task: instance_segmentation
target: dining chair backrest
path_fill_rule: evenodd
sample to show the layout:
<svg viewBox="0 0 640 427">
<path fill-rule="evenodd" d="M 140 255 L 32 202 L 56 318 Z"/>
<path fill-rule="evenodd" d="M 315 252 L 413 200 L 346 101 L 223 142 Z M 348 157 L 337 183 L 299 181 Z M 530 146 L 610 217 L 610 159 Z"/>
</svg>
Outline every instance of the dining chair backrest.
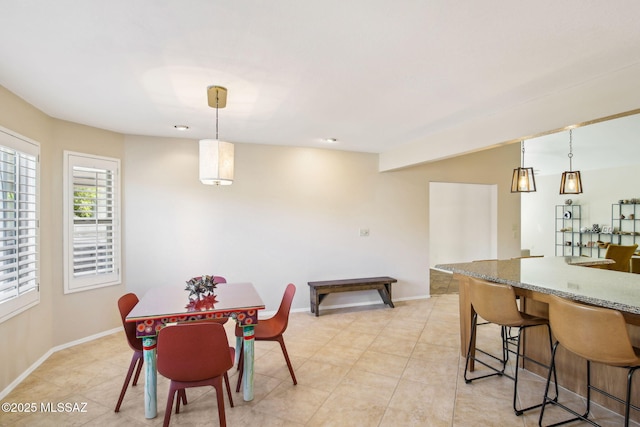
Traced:
<svg viewBox="0 0 640 427">
<path fill-rule="evenodd" d="M 227 279 L 221 276 L 213 276 L 214 283 L 227 283 Z"/>
<path fill-rule="evenodd" d="M 223 326 L 216 323 L 197 323 L 184 323 L 166 327 L 160 330 L 157 341 L 157 371 L 171 380 L 186 382 L 193 381 L 200 381 L 222 375 L 233 366 L 233 361 L 230 355 L 227 336 Z"/>
<path fill-rule="evenodd" d="M 137 304 L 139 300 L 135 293 L 128 293 L 119 298 L 118 302 L 118 306 L 123 326 L 129 346 L 135 351 L 142 351 L 142 340 L 136 337 L 136 323 L 132 322 L 126 322 L 126 317 Z"/>
<path fill-rule="evenodd" d="M 605 255 L 605 258 L 614 260 L 616 264 L 607 264 L 606 269 L 626 272 L 630 272 L 630 262 L 631 258 L 638 246 L 638 244 L 636 244 L 629 246 L 610 244 L 607 248 Z"/>
<path fill-rule="evenodd" d="M 280 305 L 276 313 L 272 319 L 280 330 L 279 332 L 282 333 L 287 329 L 289 316 L 292 303 L 296 290 L 295 284 L 289 283 L 286 288 Z"/>
<path fill-rule="evenodd" d="M 634 351 L 627 331 L 625 319 L 619 311 L 611 309 L 586 305 L 555 296 L 551 296 L 549 303 L 549 321 L 555 338 L 568 350 L 588 360 L 615 366 L 626 366 L 637 361 L 637 356 Z"/>
<path fill-rule="evenodd" d="M 522 316 L 517 307 L 515 291 L 510 285 L 495 283 L 473 278 L 468 278 L 468 292 L 471 304 L 478 315 L 488 322 L 506 326 L 519 324 L 522 320 Z"/>
</svg>

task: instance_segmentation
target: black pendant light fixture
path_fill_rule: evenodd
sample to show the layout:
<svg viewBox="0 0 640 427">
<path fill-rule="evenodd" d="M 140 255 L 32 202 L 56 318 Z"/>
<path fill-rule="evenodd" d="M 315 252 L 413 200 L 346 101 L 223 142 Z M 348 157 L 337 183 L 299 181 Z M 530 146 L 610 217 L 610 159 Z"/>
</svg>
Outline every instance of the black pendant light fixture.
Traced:
<svg viewBox="0 0 640 427">
<path fill-rule="evenodd" d="M 514 169 L 512 178 L 511 193 L 532 192 L 536 191 L 535 179 L 533 169 L 532 167 L 524 168 L 524 156 L 525 150 L 524 145 L 524 141 L 521 141 L 522 157 L 521 155 L 522 166 Z"/>
<path fill-rule="evenodd" d="M 561 180 L 560 190 L 559 194 L 579 194 L 583 192 L 582 184 L 581 180 L 580 171 L 573 171 L 572 168 L 572 128 L 569 131 L 569 154 L 568 154 L 570 166 L 568 171 L 563 172 Z"/>
</svg>

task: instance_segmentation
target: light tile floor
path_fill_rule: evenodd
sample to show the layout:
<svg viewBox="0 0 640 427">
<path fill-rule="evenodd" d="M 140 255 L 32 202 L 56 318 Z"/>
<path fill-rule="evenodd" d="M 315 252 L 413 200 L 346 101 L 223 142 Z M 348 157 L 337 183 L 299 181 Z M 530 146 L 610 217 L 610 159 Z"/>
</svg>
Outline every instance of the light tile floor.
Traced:
<svg viewBox="0 0 640 427">
<path fill-rule="evenodd" d="M 285 338 L 298 380 L 298 386 L 293 386 L 278 343 L 256 342 L 255 400 L 244 403 L 241 393 L 234 394 L 235 408 L 226 404 L 227 424 L 233 426 L 532 426 L 538 423 L 538 409 L 517 418 L 511 408 L 512 382 L 505 378 L 493 378 L 465 384 L 463 377 L 464 360 L 459 354 L 458 298 L 456 294 L 440 294 L 426 300 L 397 302 L 395 310 L 382 306 L 322 311 L 318 319 L 308 313 L 292 313 Z M 137 387 L 129 388 L 119 413 L 113 412 L 132 353 L 126 344 L 124 334 L 119 333 L 55 353 L 2 401 L 12 403 L 86 403 L 86 413 L 0 413 L 0 426 L 121 426 L 155 426 L 162 425 L 169 381 L 158 377 L 158 417 L 152 420 L 145 420 L 143 405 L 143 377 Z M 171 426 L 218 426 L 214 389 L 188 389 L 189 403 L 178 415 L 172 414 Z M 520 399 L 526 404 L 540 399 L 543 388 L 542 379 L 524 372 Z M 598 420 L 608 426 L 620 425 L 622 418 L 596 405 L 593 411 Z M 484 326 L 478 340 L 499 345 L 498 330 Z M 566 414 L 552 407 L 548 421 L 562 419 Z M 579 402 L 580 398 L 561 389 L 561 398 Z M 232 324 L 228 322 L 230 343 L 234 343 Z M 237 375 L 234 368 L 231 380 L 233 386 Z"/>
</svg>

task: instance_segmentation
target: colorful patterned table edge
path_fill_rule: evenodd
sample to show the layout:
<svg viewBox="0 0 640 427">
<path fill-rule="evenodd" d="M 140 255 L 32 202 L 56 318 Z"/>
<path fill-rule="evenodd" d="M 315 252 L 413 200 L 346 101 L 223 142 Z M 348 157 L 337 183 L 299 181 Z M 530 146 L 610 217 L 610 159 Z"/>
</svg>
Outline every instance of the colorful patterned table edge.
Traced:
<svg viewBox="0 0 640 427">
<path fill-rule="evenodd" d="M 246 310 L 235 310 L 226 312 L 204 313 L 195 313 L 184 315 L 167 316 L 156 318 L 145 319 L 136 321 L 136 336 L 140 338 L 157 335 L 158 331 L 168 324 L 172 323 L 205 320 L 221 319 L 226 317 L 236 320 L 240 326 L 244 326 L 255 325 L 258 321 L 258 309 L 248 309 Z"/>
</svg>

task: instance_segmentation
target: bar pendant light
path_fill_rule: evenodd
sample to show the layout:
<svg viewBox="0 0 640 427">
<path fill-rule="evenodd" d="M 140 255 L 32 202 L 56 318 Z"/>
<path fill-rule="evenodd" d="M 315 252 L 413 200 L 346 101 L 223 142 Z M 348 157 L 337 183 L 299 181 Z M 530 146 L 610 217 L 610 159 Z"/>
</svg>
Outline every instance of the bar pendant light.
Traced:
<svg viewBox="0 0 640 427">
<path fill-rule="evenodd" d="M 511 191 L 512 193 L 523 192 L 535 192 L 536 190 L 535 179 L 533 169 L 532 167 L 524 168 L 524 156 L 525 150 L 524 145 L 524 141 L 521 141 L 522 153 L 522 167 L 514 169 L 512 178 Z"/>
<path fill-rule="evenodd" d="M 570 128 L 569 133 L 570 138 L 569 141 L 569 153 L 568 155 L 570 164 L 569 171 L 563 172 L 561 180 L 560 190 L 559 194 L 579 194 L 583 192 L 581 180 L 580 171 L 573 171 L 572 168 L 572 131 Z"/>
<path fill-rule="evenodd" d="M 203 184 L 212 185 L 229 185 L 233 183 L 234 175 L 234 144 L 218 140 L 218 109 L 226 107 L 227 89 L 220 86 L 209 86 L 207 90 L 209 106 L 216 109 L 216 139 L 204 139 L 199 141 L 199 179 Z"/>
</svg>

